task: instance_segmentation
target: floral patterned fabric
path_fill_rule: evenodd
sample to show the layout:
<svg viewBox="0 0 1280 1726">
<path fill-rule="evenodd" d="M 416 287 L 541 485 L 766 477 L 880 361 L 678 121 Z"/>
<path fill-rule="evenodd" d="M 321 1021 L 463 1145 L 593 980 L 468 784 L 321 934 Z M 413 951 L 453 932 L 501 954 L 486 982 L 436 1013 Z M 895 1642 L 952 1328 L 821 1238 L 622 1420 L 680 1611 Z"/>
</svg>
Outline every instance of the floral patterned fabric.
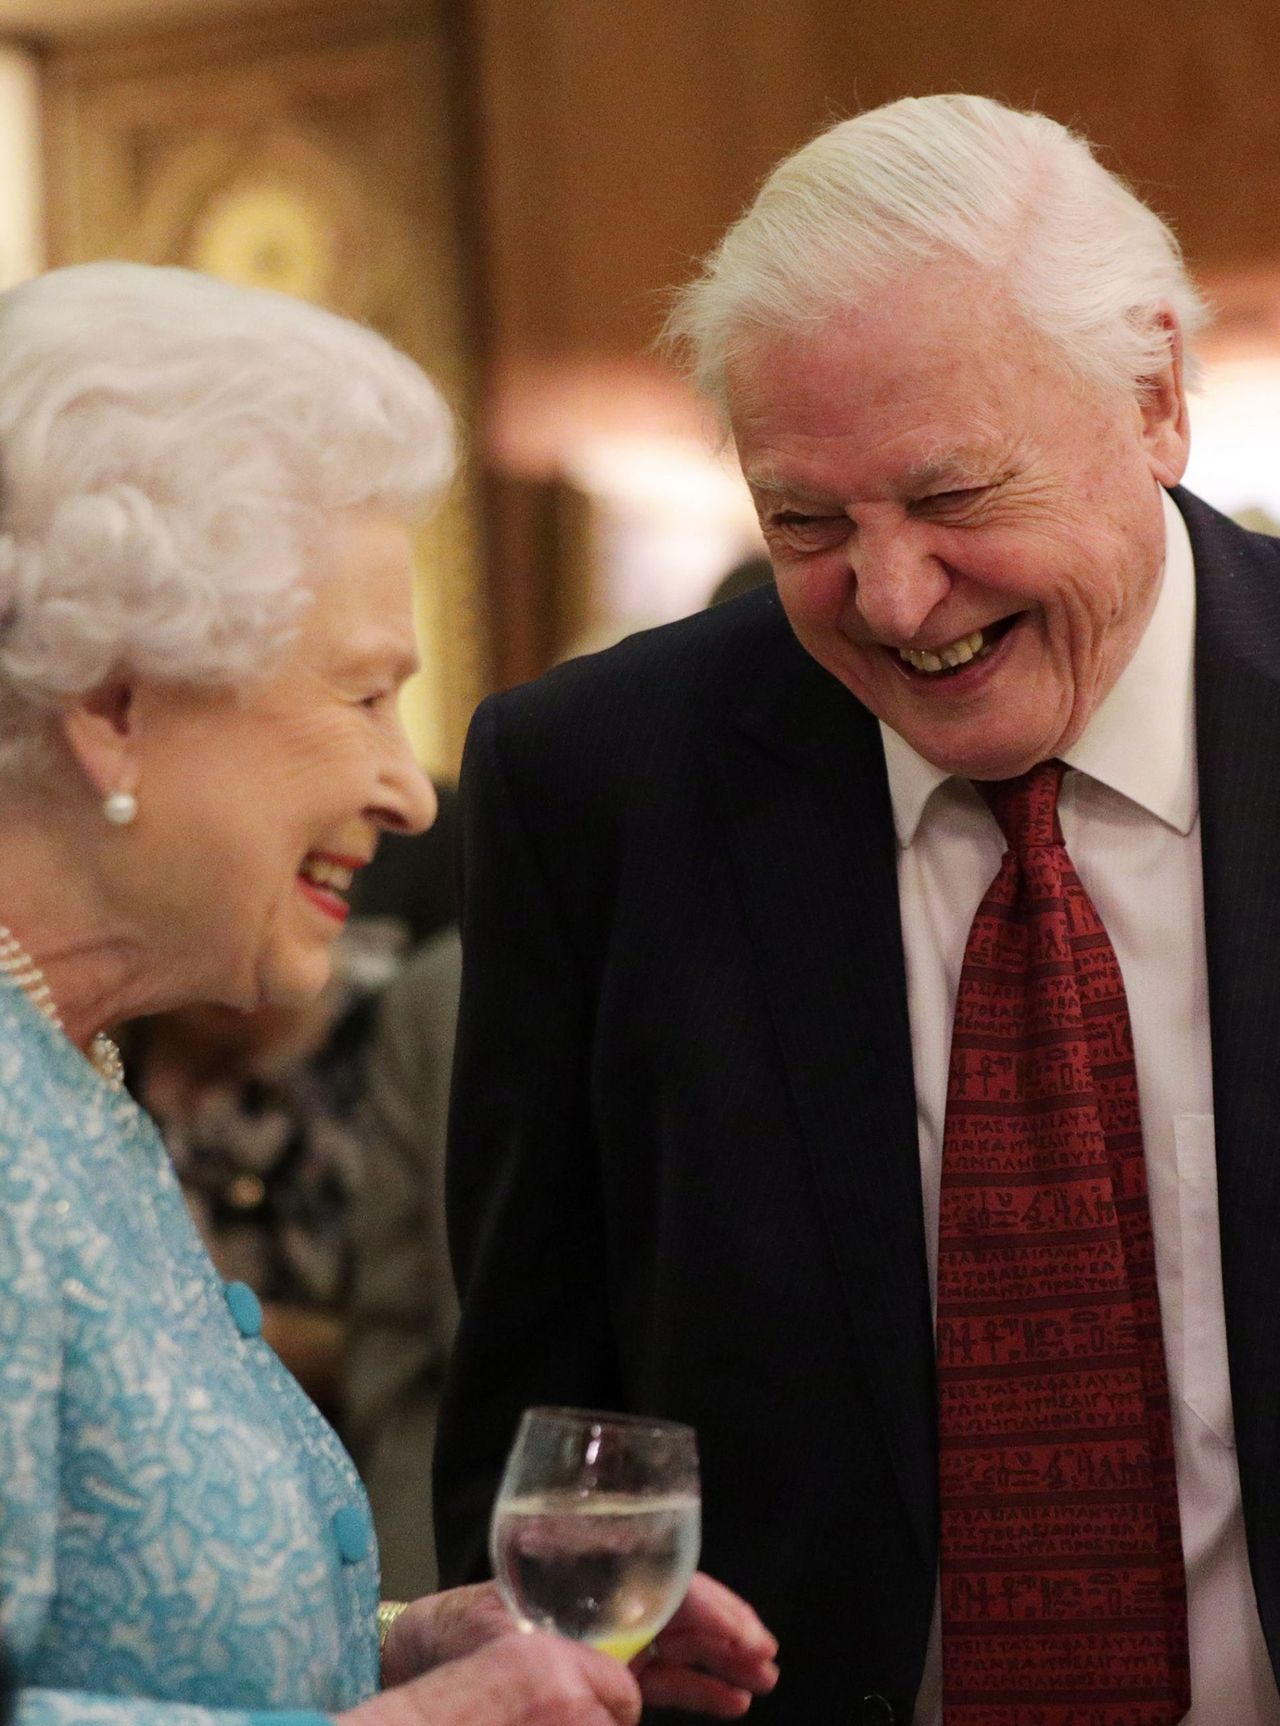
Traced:
<svg viewBox="0 0 1280 1726">
<path fill-rule="evenodd" d="M 232 1726 L 260 1714 L 321 1714 L 351 1706 L 377 1689 L 377 1558 L 367 1504 L 353 1466 L 337 1439 L 257 1333 L 258 1303 L 244 1284 L 222 1284 L 199 1243 L 158 1133 L 127 1095 L 109 1090 L 79 1053 L 8 983 L 0 983 L 0 1623 L 18 1683 L 17 1725 Z"/>
</svg>

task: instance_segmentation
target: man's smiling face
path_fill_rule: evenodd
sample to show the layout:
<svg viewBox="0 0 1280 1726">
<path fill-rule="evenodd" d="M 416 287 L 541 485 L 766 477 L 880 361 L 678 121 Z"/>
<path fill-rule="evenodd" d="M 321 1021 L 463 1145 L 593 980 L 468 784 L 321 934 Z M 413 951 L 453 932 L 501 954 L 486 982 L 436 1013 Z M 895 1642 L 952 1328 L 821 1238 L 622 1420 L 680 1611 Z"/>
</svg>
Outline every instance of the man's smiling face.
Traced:
<svg viewBox="0 0 1280 1726">
<path fill-rule="evenodd" d="M 1165 551 L 1160 487 L 1177 483 L 1187 459 L 1186 413 L 1176 356 L 1142 396 L 1108 394 L 1077 381 L 1047 342 L 1010 306 L 998 283 L 963 265 L 941 265 L 885 287 L 866 307 L 814 332 L 762 340 L 729 367 L 731 418 L 738 450 L 771 554 L 783 603 L 801 645 L 922 755 L 947 771 L 974 778 L 1007 778 L 1060 753 L 1077 739 L 1136 648 L 1158 593 Z"/>
</svg>

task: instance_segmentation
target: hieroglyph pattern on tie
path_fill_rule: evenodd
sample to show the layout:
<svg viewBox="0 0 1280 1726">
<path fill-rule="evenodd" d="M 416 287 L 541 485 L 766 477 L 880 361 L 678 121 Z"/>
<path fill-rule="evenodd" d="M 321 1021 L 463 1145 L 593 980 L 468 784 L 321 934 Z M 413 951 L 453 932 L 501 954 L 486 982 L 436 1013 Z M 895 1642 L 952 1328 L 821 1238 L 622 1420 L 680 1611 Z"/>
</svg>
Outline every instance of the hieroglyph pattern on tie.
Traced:
<svg viewBox="0 0 1280 1726">
<path fill-rule="evenodd" d="M 1056 813 L 1062 765 L 1049 762 L 1019 780 L 985 788 L 1009 844 L 1001 868 L 975 916 L 959 987 L 950 1068 L 941 1193 L 938 1295 L 943 1644 L 946 1726 L 1173 1726 L 1189 1708 L 1184 1582 L 1168 1395 L 1131 1031 L 1121 974 L 1111 943 L 1067 855 Z"/>
</svg>

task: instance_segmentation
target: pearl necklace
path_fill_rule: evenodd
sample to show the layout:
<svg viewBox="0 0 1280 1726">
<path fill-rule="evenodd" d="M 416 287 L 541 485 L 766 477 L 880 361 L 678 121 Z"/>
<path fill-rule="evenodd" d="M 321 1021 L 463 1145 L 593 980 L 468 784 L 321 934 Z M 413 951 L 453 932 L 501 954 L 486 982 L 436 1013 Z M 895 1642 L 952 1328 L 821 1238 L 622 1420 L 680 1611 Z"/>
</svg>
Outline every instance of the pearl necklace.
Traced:
<svg viewBox="0 0 1280 1726">
<path fill-rule="evenodd" d="M 10 978 L 23 992 L 54 1029 L 65 1034 L 65 1027 L 43 972 L 6 926 L 0 923 L 0 973 Z M 117 1045 L 104 1033 L 98 1032 L 92 1039 L 87 1056 L 101 1077 L 115 1090 L 123 1090 L 123 1065 Z"/>
</svg>

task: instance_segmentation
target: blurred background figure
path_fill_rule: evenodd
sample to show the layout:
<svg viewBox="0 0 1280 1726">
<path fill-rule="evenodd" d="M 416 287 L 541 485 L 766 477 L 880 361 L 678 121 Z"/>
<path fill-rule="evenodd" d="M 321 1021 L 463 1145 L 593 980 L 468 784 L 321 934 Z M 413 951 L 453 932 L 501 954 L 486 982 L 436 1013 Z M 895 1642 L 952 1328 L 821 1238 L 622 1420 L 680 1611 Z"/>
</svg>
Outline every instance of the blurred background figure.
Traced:
<svg viewBox="0 0 1280 1726">
<path fill-rule="evenodd" d="M 331 1417 L 336 1413 L 347 1258 L 347 1210 L 359 1169 L 358 1152 L 347 1127 L 341 1042 L 333 1037 L 336 989 L 305 1007 L 266 1007 L 250 1013 L 204 1004 L 135 1022 L 124 1043 L 132 1090 L 160 1127 L 200 1232 L 223 1277 L 252 1286 L 264 1306 L 264 1332 L 309 1394 Z"/>
<path fill-rule="evenodd" d="M 373 991 L 386 985 L 400 964 L 416 947 L 456 920 L 456 886 L 457 792 L 452 782 L 433 773 L 438 802 L 437 819 L 423 834 L 389 834 L 369 867 L 358 875 L 351 898 L 352 916 L 344 935 L 353 948 L 352 971 Z M 391 964 L 379 964 L 379 954 L 388 955 Z"/>
<path fill-rule="evenodd" d="M 772 564 L 767 556 L 760 554 L 745 559 L 733 566 L 715 586 L 708 601 L 709 606 L 726 602 L 774 580 L 774 574 Z"/>
<path fill-rule="evenodd" d="M 436 1586 L 430 1474 L 439 1401 L 458 1315 L 444 1226 L 444 1153 L 449 1089 L 461 974 L 461 942 L 456 926 L 449 926 L 420 947 L 383 995 L 367 1054 L 364 1096 L 353 1123 L 362 1158 L 362 1174 L 354 1209 L 345 1392 L 346 1431 L 368 1491 L 380 1540 L 385 1592 L 409 1599 Z"/>
</svg>

